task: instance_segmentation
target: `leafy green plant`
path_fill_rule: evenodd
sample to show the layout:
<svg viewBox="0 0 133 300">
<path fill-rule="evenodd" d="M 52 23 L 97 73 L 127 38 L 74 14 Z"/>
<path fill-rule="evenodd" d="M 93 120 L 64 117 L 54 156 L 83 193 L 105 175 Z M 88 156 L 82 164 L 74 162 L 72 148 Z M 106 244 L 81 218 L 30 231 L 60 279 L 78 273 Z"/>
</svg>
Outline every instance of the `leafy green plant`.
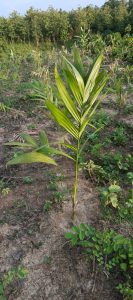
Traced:
<svg viewBox="0 0 133 300">
<path fill-rule="evenodd" d="M 58 187 L 57 183 L 54 181 L 50 181 L 48 185 L 48 189 L 52 191 L 57 191 Z"/>
<path fill-rule="evenodd" d="M 23 183 L 26 184 L 32 184 L 33 182 L 33 181 L 32 177 L 28 176 L 24 176 L 26 177 L 23 177 Z"/>
<path fill-rule="evenodd" d="M 2 178 L 0 181 L 0 194 L 4 197 L 8 195 L 10 193 L 11 189 L 5 185 L 7 184 L 5 182 Z"/>
<path fill-rule="evenodd" d="M 0 111 L 3 112 L 7 112 L 9 109 L 10 111 L 10 107 L 9 107 L 5 104 L 1 102 L 0 103 Z"/>
<path fill-rule="evenodd" d="M 25 153 L 21 153 L 17 155 L 15 155 L 15 157 L 6 164 L 9 165 L 20 164 L 35 163 L 40 162 L 48 164 L 57 165 L 54 159 L 53 160 L 53 156 L 57 154 L 60 155 L 64 155 L 68 157 L 71 157 L 65 153 L 64 152 L 50 146 L 45 132 L 43 131 L 42 130 L 39 134 L 39 141 L 38 141 L 29 135 L 25 133 L 19 135 L 21 136 L 24 141 L 25 142 L 11 142 L 5 143 L 5 145 L 10 146 L 14 146 L 24 149 L 22 148 L 29 149 L 33 149 L 30 151 Z"/>
<path fill-rule="evenodd" d="M 27 126 L 28 130 L 32 130 L 36 129 L 37 125 L 33 123 L 32 123 L 28 125 Z"/>
<path fill-rule="evenodd" d="M 68 191 L 67 188 L 65 188 L 60 191 L 56 191 L 53 196 L 55 202 L 58 203 L 62 203 L 65 199 L 65 197 Z"/>
<path fill-rule="evenodd" d="M 72 247 L 76 246 L 80 246 L 86 254 L 88 259 L 94 262 L 95 260 L 98 264 L 100 266 L 110 274 L 110 272 L 116 271 L 123 275 L 123 279 L 124 283 L 122 285 L 118 285 L 118 288 L 122 294 L 127 296 L 132 295 L 133 291 L 132 287 L 129 283 L 129 279 L 131 282 L 131 276 L 126 277 L 126 272 L 133 269 L 133 243 L 132 239 L 129 239 L 120 234 L 118 234 L 113 230 L 109 230 L 101 232 L 92 227 L 85 224 L 81 224 L 78 226 L 73 226 L 70 231 L 65 234 L 66 239 L 69 239 Z M 128 286 L 128 290 L 123 287 Z"/>
<path fill-rule="evenodd" d="M 5 197 L 6 196 L 10 193 L 11 189 L 7 187 L 5 188 L 3 188 L 1 193 L 3 197 L 4 196 Z"/>
<path fill-rule="evenodd" d="M 48 156 L 50 154 L 54 154 L 56 151 L 56 149 L 54 153 L 54 149 L 49 146 L 48 140 L 46 135 L 44 131 L 41 131 L 39 135 L 39 143 L 29 135 L 27 134 L 20 134 L 20 136 L 24 141 L 24 143 L 20 142 L 11 142 L 5 143 L 5 145 L 10 146 L 16 146 L 23 149 L 24 148 L 32 149 L 32 151 L 24 153 L 18 155 L 7 163 L 7 165 L 21 164 L 28 163 L 41 162 L 45 163 L 52 164 L 56 165 L 55 160 Z"/>
<path fill-rule="evenodd" d="M 46 105 L 49 110 L 56 121 L 62 127 L 75 139 L 76 143 L 73 144 L 69 143 L 62 143 L 62 146 L 72 150 L 75 154 L 74 158 L 76 162 L 75 163 L 75 181 L 74 186 L 73 209 L 73 213 L 75 209 L 76 200 L 77 186 L 79 166 L 79 158 L 83 145 L 81 147 L 81 138 L 84 132 L 87 125 L 88 124 L 96 129 L 94 125 L 90 124 L 96 109 L 101 101 L 101 96 L 99 99 L 98 97 L 106 83 L 108 77 L 103 70 L 98 75 L 102 60 L 102 55 L 99 56 L 87 74 L 84 69 L 82 61 L 78 50 L 75 47 L 74 52 L 74 64 L 72 64 L 63 56 L 64 67 L 63 65 L 63 71 L 65 75 L 65 79 L 68 87 L 71 92 L 69 93 L 63 81 L 58 72 L 57 68 L 55 68 L 55 75 L 56 83 L 62 103 L 63 108 L 57 108 L 55 104 L 49 100 L 46 101 Z"/>
<path fill-rule="evenodd" d="M 128 199 L 125 199 L 125 203 L 124 204 L 119 206 L 118 209 L 119 216 L 123 219 L 128 219 L 128 221 L 131 220 L 132 222 L 133 210 L 133 197 L 132 194 L 130 198 L 130 195 Z"/>
<path fill-rule="evenodd" d="M 105 206 L 107 205 L 111 205 L 110 204 L 115 208 L 117 208 L 119 206 L 118 199 L 118 195 L 119 195 L 121 191 L 121 187 L 114 182 L 114 184 L 112 184 L 107 188 L 102 188 L 101 191 L 100 196 L 101 198 L 104 202 Z"/>
<path fill-rule="evenodd" d="M 94 163 L 95 162 L 91 160 L 88 162 L 83 164 L 85 172 L 86 172 L 88 176 L 89 173 L 90 178 L 94 181 L 98 182 L 98 183 L 105 180 L 107 176 L 107 174 L 101 166 Z"/>
<path fill-rule="evenodd" d="M 101 109 L 97 112 L 96 113 L 92 121 L 92 124 L 98 128 L 102 128 L 106 126 L 109 126 L 111 123 L 111 116 L 106 112 L 102 109 Z"/>
<path fill-rule="evenodd" d="M 6 186 L 6 185 L 3 179 L 1 179 L 0 182 L 0 190 L 1 192 L 3 188 L 4 189 Z"/>
<path fill-rule="evenodd" d="M 120 170 L 125 170 L 125 171 L 129 169 L 130 169 L 133 159 L 131 155 L 132 154 L 129 154 L 124 157 L 120 154 L 118 152 L 114 157 L 118 167 Z"/>
<path fill-rule="evenodd" d="M 24 277 L 25 279 L 28 273 L 28 270 L 24 267 L 21 265 L 20 265 L 16 268 L 14 268 L 7 272 L 4 276 L 2 280 L 1 282 L 0 280 L 0 300 L 7 300 L 6 296 L 5 295 L 5 291 L 6 287 L 7 287 L 11 284 L 12 284 L 15 279 L 20 280 L 24 279 Z"/>
<path fill-rule="evenodd" d="M 92 227 L 85 224 L 81 224 L 78 226 L 74 226 L 72 227 L 70 232 L 66 233 L 65 237 L 70 240 L 72 246 L 80 246 L 85 247 L 85 248 L 90 259 L 93 259 L 94 257 L 95 256 L 99 264 L 105 266 L 109 271 L 116 266 L 119 265 L 121 270 L 125 271 L 128 267 L 133 268 L 133 241 L 130 239 L 128 239 L 112 230 L 101 232 Z"/>
<path fill-rule="evenodd" d="M 124 113 L 128 115 L 133 113 L 133 104 L 127 104 L 123 111 Z"/>
<path fill-rule="evenodd" d="M 132 172 L 128 172 L 127 175 L 127 177 L 132 186 L 131 185 L 131 189 L 129 189 L 129 193 L 124 202 L 124 203 L 125 204 L 120 206 L 118 211 L 121 218 L 125 218 L 129 220 L 130 218 L 132 221 L 133 211 L 133 174 Z"/>
<path fill-rule="evenodd" d="M 128 178 L 131 182 L 133 187 L 133 172 L 128 172 L 127 175 Z"/>
<path fill-rule="evenodd" d="M 120 174 L 131 169 L 132 163 L 132 158 L 131 154 L 129 154 L 124 157 L 120 152 L 116 152 L 115 154 L 110 153 L 106 153 L 100 157 L 100 162 L 108 176 L 108 179 L 111 180 L 117 180 L 118 176 L 120 176 Z"/>
<path fill-rule="evenodd" d="M 50 256 L 45 255 L 43 259 L 43 263 L 46 264 L 50 264 L 52 261 L 52 257 Z"/>
<path fill-rule="evenodd" d="M 123 295 L 124 299 L 125 300 L 133 300 L 133 288 L 131 288 L 131 279 L 132 278 L 128 277 L 126 282 L 122 283 L 120 283 L 117 287 L 117 288 L 122 295 Z"/>
<path fill-rule="evenodd" d="M 49 211 L 52 207 L 52 201 L 48 200 L 46 200 L 44 205 L 43 208 L 44 211 Z"/>
<path fill-rule="evenodd" d="M 117 95 L 116 100 L 116 102 L 118 106 L 119 109 L 123 108 L 125 105 L 127 101 L 127 97 L 128 95 L 127 91 L 124 91 L 123 86 L 123 82 L 122 78 L 116 78 L 115 82 L 115 86 L 114 89 L 115 87 L 116 97 Z"/>
<path fill-rule="evenodd" d="M 94 145 L 91 147 L 91 154 L 95 157 L 99 157 L 101 153 L 101 151 L 103 144 L 102 143 L 98 143 Z"/>
<path fill-rule="evenodd" d="M 122 127 L 118 127 L 112 132 L 112 136 L 113 142 L 117 145 L 123 145 L 128 141 L 128 137 L 126 136 L 125 129 Z"/>
</svg>

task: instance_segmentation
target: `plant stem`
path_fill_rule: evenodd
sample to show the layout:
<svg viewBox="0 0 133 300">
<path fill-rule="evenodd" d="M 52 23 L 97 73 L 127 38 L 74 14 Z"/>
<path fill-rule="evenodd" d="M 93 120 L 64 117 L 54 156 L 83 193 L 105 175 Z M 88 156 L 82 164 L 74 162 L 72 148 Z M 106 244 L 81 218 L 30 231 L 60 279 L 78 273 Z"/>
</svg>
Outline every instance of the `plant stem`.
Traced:
<svg viewBox="0 0 133 300">
<path fill-rule="evenodd" d="M 76 202 L 77 188 L 78 177 L 79 165 L 79 155 L 80 143 L 80 139 L 78 139 L 77 148 L 76 160 L 75 171 L 75 175 L 74 190 L 73 205 L 73 217 L 74 219 L 75 211 Z"/>
</svg>

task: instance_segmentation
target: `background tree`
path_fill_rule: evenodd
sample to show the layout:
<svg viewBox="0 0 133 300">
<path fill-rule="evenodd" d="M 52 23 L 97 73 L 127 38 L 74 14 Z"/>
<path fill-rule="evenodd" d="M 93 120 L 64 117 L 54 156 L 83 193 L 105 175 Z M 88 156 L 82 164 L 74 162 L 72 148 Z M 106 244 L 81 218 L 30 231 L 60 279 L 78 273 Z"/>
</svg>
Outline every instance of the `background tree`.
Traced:
<svg viewBox="0 0 133 300">
<path fill-rule="evenodd" d="M 89 29 L 93 33 L 100 33 L 104 35 L 108 33 L 118 32 L 123 35 L 127 33 L 127 28 L 130 28 L 130 32 L 128 29 L 128 34 L 133 33 L 133 0 L 125 1 L 127 0 L 108 0 L 102 7 L 98 7 L 88 6 L 84 8 L 79 8 L 75 10 L 68 12 L 62 10 L 58 10 L 51 7 L 47 11 L 37 10 L 33 9 L 32 7 L 27 11 L 25 16 L 21 16 L 15 11 L 6 18 L 0 17 L 0 37 L 4 38 L 9 42 L 31 42 L 38 46 L 41 42 L 49 40 L 57 44 L 64 44 L 68 39 L 72 39 L 76 36 L 80 35 L 81 26 L 87 33 Z"/>
</svg>

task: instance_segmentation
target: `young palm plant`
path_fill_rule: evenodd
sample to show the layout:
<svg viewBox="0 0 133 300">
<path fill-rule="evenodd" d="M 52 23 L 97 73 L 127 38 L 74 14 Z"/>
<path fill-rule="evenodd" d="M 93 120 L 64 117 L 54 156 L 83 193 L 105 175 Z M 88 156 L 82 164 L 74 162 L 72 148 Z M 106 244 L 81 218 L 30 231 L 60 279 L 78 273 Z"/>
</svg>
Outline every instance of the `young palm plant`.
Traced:
<svg viewBox="0 0 133 300">
<path fill-rule="evenodd" d="M 21 139 L 22 137 L 23 142 L 14 142 L 16 141 L 5 143 L 5 145 L 10 146 L 15 146 L 22 149 L 28 149 L 28 153 L 26 150 L 26 152 L 17 154 L 14 158 L 7 162 L 7 166 L 10 165 L 20 164 L 35 163 L 44 163 L 48 164 L 57 165 L 53 157 L 55 155 L 63 155 L 68 157 L 71 158 L 71 157 L 62 151 L 57 149 L 50 146 L 48 140 L 46 133 L 43 131 L 42 130 L 39 134 L 39 139 L 37 140 L 33 138 L 28 134 L 24 133 L 20 134 Z"/>
<path fill-rule="evenodd" d="M 75 172 L 74 193 L 72 205 L 73 207 L 73 215 L 75 211 L 77 188 L 79 165 L 79 157 L 83 146 L 81 146 L 81 138 L 88 124 L 95 128 L 91 123 L 93 117 L 96 109 L 101 101 L 102 96 L 98 97 L 105 85 L 108 78 L 108 75 L 103 71 L 99 72 L 103 56 L 102 54 L 97 58 L 95 62 L 92 66 L 90 71 L 86 73 L 79 52 L 76 47 L 73 52 L 74 54 L 74 65 L 63 56 L 63 72 L 65 76 L 65 81 L 63 81 L 56 67 L 55 70 L 55 79 L 59 94 L 59 97 L 62 102 L 62 107 L 58 108 L 50 99 L 45 102 L 47 107 L 58 124 L 64 128 L 74 139 L 74 143 L 63 144 L 66 148 L 70 149 L 75 153 L 74 157 L 75 161 Z"/>
</svg>

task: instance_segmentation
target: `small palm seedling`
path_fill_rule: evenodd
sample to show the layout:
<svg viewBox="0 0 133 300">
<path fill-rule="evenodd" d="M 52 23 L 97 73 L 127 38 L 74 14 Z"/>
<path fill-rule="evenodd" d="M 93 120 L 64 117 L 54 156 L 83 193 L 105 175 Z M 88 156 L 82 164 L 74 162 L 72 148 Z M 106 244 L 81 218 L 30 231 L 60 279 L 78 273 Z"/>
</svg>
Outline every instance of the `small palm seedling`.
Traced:
<svg viewBox="0 0 133 300">
<path fill-rule="evenodd" d="M 79 160 L 81 152 L 83 145 L 81 147 L 81 138 L 88 124 L 96 129 L 94 125 L 91 124 L 92 119 L 96 109 L 101 101 L 102 97 L 98 98 L 98 97 L 105 85 L 108 78 L 108 75 L 103 71 L 99 72 L 101 64 L 103 58 L 102 54 L 99 56 L 87 74 L 85 70 L 79 53 L 76 47 L 74 50 L 74 65 L 70 62 L 63 56 L 63 72 L 65 76 L 65 85 L 56 67 L 55 70 L 55 75 L 56 85 L 58 89 L 59 94 L 59 98 L 62 102 L 62 106 L 57 108 L 56 104 L 49 100 L 46 101 L 46 105 L 50 112 L 52 116 L 60 126 L 61 126 L 75 139 L 74 143 L 68 143 L 62 145 L 75 153 L 74 157 L 75 161 L 75 181 L 74 186 L 73 209 L 73 214 L 75 210 L 77 187 L 79 164 Z"/>
<path fill-rule="evenodd" d="M 77 38 L 77 43 L 81 49 L 85 52 L 88 50 L 89 45 L 90 31 L 91 30 L 86 31 L 85 28 L 81 27 L 80 31 L 80 35 L 79 36 L 75 36 L 76 40 Z"/>
<path fill-rule="evenodd" d="M 55 155 L 64 155 L 69 157 L 66 153 L 50 146 L 45 132 L 43 131 L 42 130 L 39 134 L 39 141 L 36 140 L 29 135 L 24 133 L 20 135 L 24 142 L 11 142 L 5 143 L 5 145 L 10 146 L 16 146 L 20 148 L 23 148 L 28 149 L 28 152 L 26 152 L 15 155 L 15 157 L 8 162 L 7 165 L 21 164 L 34 163 L 44 163 L 48 164 L 57 165 L 53 157 Z"/>
</svg>

